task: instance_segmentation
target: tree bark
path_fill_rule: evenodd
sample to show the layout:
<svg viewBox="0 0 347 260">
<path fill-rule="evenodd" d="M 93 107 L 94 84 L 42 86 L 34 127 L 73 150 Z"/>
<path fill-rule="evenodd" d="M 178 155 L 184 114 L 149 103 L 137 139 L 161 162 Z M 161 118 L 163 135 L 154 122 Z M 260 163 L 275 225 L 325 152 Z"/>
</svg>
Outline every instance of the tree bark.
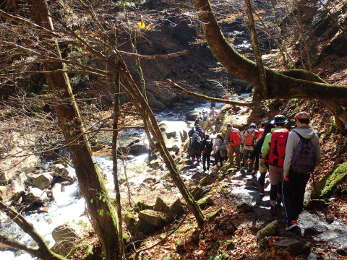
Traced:
<svg viewBox="0 0 347 260">
<path fill-rule="evenodd" d="M 315 81 L 307 80 L 313 73 L 303 70 L 298 70 L 276 71 L 265 67 L 266 77 L 266 85 L 268 90 L 265 99 L 274 98 L 316 98 L 325 102 L 334 103 L 341 108 L 340 116 L 335 118 L 337 121 L 342 119 L 341 124 L 347 123 L 347 116 L 344 115 L 341 105 L 345 104 L 347 100 L 347 85 L 334 85 Z M 224 37 L 213 14 L 209 0 L 194 0 L 195 6 L 198 12 L 199 18 L 205 28 L 205 35 L 212 52 L 218 61 L 220 61 L 229 72 L 240 78 L 252 83 L 258 88 L 260 84 L 258 77 L 258 73 L 256 64 L 239 53 L 230 45 Z"/>
<path fill-rule="evenodd" d="M 115 79 L 111 79 L 114 83 L 116 87 L 114 96 L 113 113 L 114 114 L 113 127 L 112 147 L 113 167 L 114 187 L 116 194 L 116 205 L 118 220 L 118 228 L 119 232 L 118 237 L 119 243 L 119 249 L 123 258 L 124 252 L 123 240 L 122 219 L 122 211 L 120 191 L 118 175 L 118 149 L 117 145 L 118 137 L 119 132 L 118 129 L 120 114 L 120 100 L 119 98 L 120 92 L 119 73 L 117 73 Z"/>
<path fill-rule="evenodd" d="M 139 88 L 129 72 L 126 65 L 120 56 L 120 68 L 115 65 L 111 59 L 109 62 L 109 66 L 107 66 L 113 70 L 109 73 L 113 73 L 119 71 L 122 84 L 122 86 L 136 103 L 135 103 L 140 111 L 144 111 L 144 115 L 145 115 L 143 119 L 154 139 L 156 147 L 160 153 L 165 163 L 169 170 L 170 176 L 182 195 L 185 200 L 190 211 L 192 212 L 196 219 L 199 227 L 203 226 L 205 220 L 200 208 L 193 198 L 191 194 L 185 185 L 180 176 L 178 170 L 174 161 L 170 154 L 166 148 L 165 143 L 158 125 L 155 118 L 154 114 L 145 97 L 143 93 L 142 89 Z"/>
<path fill-rule="evenodd" d="M 118 259 L 121 255 L 118 249 L 118 236 L 117 219 L 114 208 L 110 200 L 104 184 L 104 178 L 100 170 L 93 161 L 91 155 L 91 149 L 85 133 L 78 109 L 67 74 L 61 71 L 65 68 L 61 62 L 51 62 L 44 64 L 47 71 L 53 71 L 46 76 L 49 88 L 52 94 L 56 96 L 60 103 L 54 107 L 55 112 L 58 120 L 58 123 L 64 134 L 66 144 L 70 151 L 73 163 L 79 183 L 80 190 L 82 195 L 86 201 L 92 224 L 102 243 L 105 256 L 105 259 L 110 260 Z M 52 22 L 50 18 L 48 7 L 46 0 L 32 0 L 32 18 L 38 24 L 52 31 L 54 30 Z M 60 49 L 56 40 L 52 39 L 54 43 L 54 50 L 57 56 L 61 59 Z"/>
<path fill-rule="evenodd" d="M 256 89 L 258 90 L 255 94 L 256 96 L 260 94 L 260 98 L 264 96 L 265 97 L 267 93 L 266 76 L 266 74 L 262 60 L 261 53 L 259 46 L 256 32 L 256 28 L 253 15 L 253 10 L 251 2 L 251 0 L 245 0 L 246 7 L 248 19 L 249 28 L 251 35 L 251 41 L 254 55 L 255 55 L 258 73 L 259 81 L 259 87 Z"/>
</svg>

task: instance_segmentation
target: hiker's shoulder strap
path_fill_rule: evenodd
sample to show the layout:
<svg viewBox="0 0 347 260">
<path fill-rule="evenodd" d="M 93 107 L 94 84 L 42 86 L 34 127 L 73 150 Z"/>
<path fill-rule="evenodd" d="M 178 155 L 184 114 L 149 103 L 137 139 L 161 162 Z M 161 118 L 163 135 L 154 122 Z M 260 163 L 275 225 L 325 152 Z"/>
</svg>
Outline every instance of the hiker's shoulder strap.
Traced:
<svg viewBox="0 0 347 260">
<path fill-rule="evenodd" d="M 301 139 L 308 139 L 306 138 L 305 138 L 295 130 L 293 129 L 292 131 L 297 134 L 300 138 Z"/>
</svg>

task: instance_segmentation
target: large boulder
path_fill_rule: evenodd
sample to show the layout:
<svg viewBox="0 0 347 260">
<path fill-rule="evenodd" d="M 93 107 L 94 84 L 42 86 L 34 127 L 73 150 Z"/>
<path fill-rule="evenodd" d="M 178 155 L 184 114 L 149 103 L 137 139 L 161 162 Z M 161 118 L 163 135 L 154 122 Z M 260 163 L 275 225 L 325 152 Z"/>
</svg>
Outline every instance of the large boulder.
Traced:
<svg viewBox="0 0 347 260">
<path fill-rule="evenodd" d="M 50 173 L 46 172 L 47 173 L 31 174 L 28 177 L 27 183 L 29 184 L 40 189 L 44 189 L 50 186 L 51 182 L 52 184 L 53 177 Z"/>
<path fill-rule="evenodd" d="M 170 205 L 170 215 L 172 218 L 176 218 L 182 216 L 185 212 L 185 210 L 183 205 L 180 199 L 178 199 L 171 204 L 173 205 Z"/>
<path fill-rule="evenodd" d="M 67 225 L 60 225 L 53 230 L 52 235 L 52 236 L 55 241 L 55 245 L 50 249 L 55 252 L 64 256 L 68 255 L 68 254 L 77 244 L 80 239 L 80 237 L 78 236 L 76 231 L 71 227 Z"/>
<path fill-rule="evenodd" d="M 143 210 L 139 212 L 139 219 L 143 221 L 149 225 L 154 226 L 152 227 L 160 228 L 167 222 L 167 218 L 165 214 L 164 213 L 152 210 Z"/>
<path fill-rule="evenodd" d="M 63 164 L 55 164 L 53 165 L 52 166 L 52 172 L 53 170 L 52 174 L 53 176 L 66 177 L 71 177 L 68 170 L 67 169 Z"/>
<path fill-rule="evenodd" d="M 318 184 L 315 190 L 314 195 L 315 196 L 323 196 L 321 197 L 327 196 L 332 193 L 335 187 L 340 183 L 347 178 L 347 162 L 343 162 L 345 163 L 340 164 L 333 172 L 325 176 Z"/>
<path fill-rule="evenodd" d="M 303 254 L 308 254 L 310 251 L 311 246 L 310 242 L 292 238 L 284 238 L 286 239 L 282 239 L 274 243 L 274 245 L 282 249 L 288 250 L 290 252 L 295 256 Z"/>
<path fill-rule="evenodd" d="M 149 147 L 148 144 L 142 143 L 137 143 L 135 144 L 134 144 L 128 147 L 128 154 L 133 155 L 139 155 L 145 153 L 149 151 Z"/>
<path fill-rule="evenodd" d="M 159 197 L 157 197 L 154 207 L 154 210 L 157 211 L 161 212 L 165 214 L 167 217 L 170 213 L 170 207 Z"/>
</svg>

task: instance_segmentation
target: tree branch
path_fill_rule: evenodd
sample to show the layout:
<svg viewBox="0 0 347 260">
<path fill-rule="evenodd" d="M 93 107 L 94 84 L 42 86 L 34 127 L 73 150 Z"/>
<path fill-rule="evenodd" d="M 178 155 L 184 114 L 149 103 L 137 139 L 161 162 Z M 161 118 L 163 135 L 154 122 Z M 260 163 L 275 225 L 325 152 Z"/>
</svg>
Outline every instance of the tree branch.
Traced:
<svg viewBox="0 0 347 260">
<path fill-rule="evenodd" d="M 229 104 L 232 105 L 245 106 L 249 107 L 253 106 L 253 103 L 247 103 L 235 101 L 219 98 L 212 97 L 208 96 L 198 93 L 187 90 L 175 83 L 171 80 L 170 79 L 166 81 L 172 86 L 172 87 L 177 89 L 185 94 L 197 97 L 201 99 L 212 101 L 219 103 Z"/>
<path fill-rule="evenodd" d="M 1 200 L 0 203 L 0 210 L 2 211 L 12 220 L 37 243 L 40 249 L 34 250 L 36 249 L 31 249 L 17 242 L 2 237 L 0 238 L 5 240 L 1 241 L 0 242 L 6 243 L 7 242 L 12 246 L 19 246 L 19 248 L 25 250 L 29 253 L 44 259 L 57 259 L 61 260 L 65 259 L 65 258 L 52 252 L 48 247 L 41 237 L 36 231 L 31 223 L 27 222 L 24 217 L 14 210 L 5 205 Z"/>
</svg>

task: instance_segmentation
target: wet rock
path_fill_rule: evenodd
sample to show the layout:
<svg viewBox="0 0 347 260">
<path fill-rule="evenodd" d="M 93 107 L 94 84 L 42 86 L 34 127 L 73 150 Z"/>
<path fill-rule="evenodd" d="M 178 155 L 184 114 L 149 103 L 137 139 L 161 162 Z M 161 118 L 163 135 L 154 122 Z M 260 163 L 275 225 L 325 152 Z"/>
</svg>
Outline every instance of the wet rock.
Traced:
<svg viewBox="0 0 347 260">
<path fill-rule="evenodd" d="M 327 214 L 325 217 L 326 222 L 329 224 L 333 223 L 335 219 L 335 216 L 331 214 Z"/>
<path fill-rule="evenodd" d="M 154 210 L 157 211 L 161 212 L 167 215 L 171 214 L 170 213 L 170 209 L 168 205 L 159 197 L 157 197 L 154 207 Z"/>
<path fill-rule="evenodd" d="M 65 224 L 63 225 L 57 226 L 52 232 L 52 236 L 55 241 L 55 242 L 59 242 L 67 240 L 76 240 L 80 238 L 77 234 L 77 232 L 70 226 Z"/>
<path fill-rule="evenodd" d="M 128 153 L 131 155 L 136 155 L 134 156 L 139 155 L 145 153 L 149 151 L 149 149 L 148 145 L 143 143 L 142 144 L 140 143 L 136 143 L 138 144 L 134 144 L 129 147 L 128 148 Z"/>
<path fill-rule="evenodd" d="M 197 112 L 188 112 L 185 116 L 186 120 L 189 121 L 195 121 L 199 115 Z"/>
<path fill-rule="evenodd" d="M 304 235 L 307 236 L 314 236 L 322 233 L 328 230 L 328 227 L 324 225 L 317 224 L 313 226 L 306 229 L 305 228 Z"/>
<path fill-rule="evenodd" d="M 171 131 L 173 132 L 166 132 L 166 135 L 168 139 L 175 138 L 177 138 L 177 132 L 175 131 Z"/>
<path fill-rule="evenodd" d="M 277 241 L 273 244 L 279 247 L 287 249 L 289 251 L 294 255 L 306 254 L 310 252 L 311 244 L 310 242 L 306 241 L 299 240 L 297 239 L 288 238 Z"/>
<path fill-rule="evenodd" d="M 52 184 L 53 177 L 51 174 L 47 173 L 41 173 L 37 174 L 30 174 L 28 177 L 27 183 L 32 186 L 36 187 L 40 189 L 44 189 L 50 186 L 51 182 Z"/>
<path fill-rule="evenodd" d="M 29 191 L 22 194 L 21 198 L 17 201 L 17 205 L 21 207 L 22 208 L 24 212 L 29 212 L 36 211 L 43 207 L 47 206 L 47 202 L 48 198 L 46 193 L 43 191 L 37 188 L 30 188 Z"/>
<path fill-rule="evenodd" d="M 322 260 L 325 259 L 321 256 L 311 252 L 307 257 L 307 260 Z"/>
<path fill-rule="evenodd" d="M 54 171 L 54 175 L 65 176 L 69 176 L 69 173 L 65 166 L 62 164 L 56 164 L 52 165 L 52 170 Z"/>
<path fill-rule="evenodd" d="M 159 169 L 163 163 L 161 159 L 154 159 L 156 160 L 152 160 L 149 162 L 149 166 L 153 168 L 154 169 Z"/>
<path fill-rule="evenodd" d="M 158 228 L 160 228 L 164 225 L 167 220 L 167 219 L 164 213 L 155 211 L 153 210 L 143 210 L 139 212 L 139 219 L 152 226 Z"/>
<path fill-rule="evenodd" d="M 53 230 L 52 235 L 53 239 L 55 240 L 55 244 L 51 249 L 55 252 L 64 256 L 65 256 L 70 252 L 72 248 L 74 248 L 80 239 L 75 230 L 71 227 L 67 225 L 60 225 Z"/>
</svg>

